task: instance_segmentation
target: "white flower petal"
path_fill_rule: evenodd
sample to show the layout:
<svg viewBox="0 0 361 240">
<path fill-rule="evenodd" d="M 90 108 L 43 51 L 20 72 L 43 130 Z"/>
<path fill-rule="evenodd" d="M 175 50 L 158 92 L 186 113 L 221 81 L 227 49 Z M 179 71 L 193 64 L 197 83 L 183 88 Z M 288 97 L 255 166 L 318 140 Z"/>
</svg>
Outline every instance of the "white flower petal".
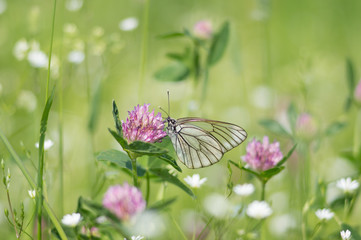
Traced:
<svg viewBox="0 0 361 240">
<path fill-rule="evenodd" d="M 267 217 L 271 215 L 273 211 L 272 210 L 266 201 L 254 201 L 248 205 L 247 212 L 246 212 L 248 216 L 257 219 L 262 219 Z"/>
<path fill-rule="evenodd" d="M 68 214 L 63 217 L 61 221 L 62 221 L 63 224 L 69 226 L 73 227 L 77 225 L 82 219 L 81 215 L 79 214 L 81 213 L 71 213 L 73 214 Z"/>
</svg>

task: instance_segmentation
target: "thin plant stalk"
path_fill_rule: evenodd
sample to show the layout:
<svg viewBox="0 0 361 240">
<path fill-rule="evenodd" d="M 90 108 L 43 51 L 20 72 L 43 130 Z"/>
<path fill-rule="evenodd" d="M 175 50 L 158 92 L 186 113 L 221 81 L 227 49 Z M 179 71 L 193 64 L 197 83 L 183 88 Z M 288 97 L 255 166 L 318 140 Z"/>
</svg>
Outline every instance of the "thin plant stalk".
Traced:
<svg viewBox="0 0 361 240">
<path fill-rule="evenodd" d="M 35 189 L 36 185 L 34 181 L 30 175 L 28 171 L 23 164 L 23 163 L 20 158 L 17 154 L 8 140 L 3 133 L 1 129 L 0 130 L 0 138 L 3 142 L 8 151 L 21 171 L 24 177 L 25 177 L 31 188 L 31 189 Z M 54 226 L 59 234 L 59 235 L 62 240 L 66 240 L 68 239 L 61 225 L 53 211 L 47 201 L 43 201 L 43 206 Z"/>
<path fill-rule="evenodd" d="M 146 175 L 146 200 L 145 198 L 146 202 L 146 205 L 148 205 L 150 194 L 150 180 L 149 173 L 147 170 Z"/>
<path fill-rule="evenodd" d="M 183 231 L 182 230 L 179 225 L 171 214 L 170 215 L 170 216 L 173 222 L 177 229 L 180 233 L 181 237 L 186 240 L 188 239 L 185 235 Z"/>
<path fill-rule="evenodd" d="M 353 150 L 354 157 L 355 156 L 357 156 L 360 149 L 361 141 L 361 108 L 359 108 L 357 114 L 355 122 L 354 133 Z"/>
<path fill-rule="evenodd" d="M 265 199 L 265 194 L 266 182 L 264 181 L 262 181 L 262 185 L 261 196 L 261 201 L 264 201 Z"/>
<path fill-rule="evenodd" d="M 146 64 L 148 47 L 147 43 L 148 39 L 148 31 L 149 11 L 149 0 L 144 0 L 143 13 L 143 23 L 142 36 L 141 51 L 140 62 L 139 77 L 138 98 L 139 102 L 141 102 L 143 86 L 144 82 L 145 74 L 145 68 Z"/>
<path fill-rule="evenodd" d="M 131 159 L 132 165 L 133 180 L 134 186 L 138 188 L 138 178 L 137 171 L 136 158 L 132 159 L 134 158 Z"/>
<path fill-rule="evenodd" d="M 20 233 L 18 233 L 17 229 L 16 225 L 17 226 L 15 219 L 15 217 L 12 206 L 9 192 L 9 190 L 7 187 L 6 191 L 7 195 L 7 198 L 8 202 L 11 215 L 13 222 L 14 229 L 16 234 L 16 238 L 19 239 L 20 237 Z"/>
<path fill-rule="evenodd" d="M 38 239 L 41 240 L 42 238 L 42 219 L 43 197 L 43 186 L 44 164 L 44 149 L 45 131 L 41 133 L 39 144 L 39 158 L 38 179 L 38 195 L 37 193 L 38 199 Z M 48 69 L 46 87 L 45 101 L 47 105 L 48 98 L 49 86 L 50 79 L 51 65 L 52 50 L 53 48 L 53 42 L 55 25 L 56 5 L 57 1 L 55 0 L 54 1 L 53 15 L 52 22 L 51 37 L 48 64 Z"/>
<path fill-rule="evenodd" d="M 59 134 L 59 150 L 58 148 L 59 154 L 59 170 L 60 180 L 59 178 L 60 184 L 60 212 L 63 216 L 64 210 L 64 164 L 63 143 L 63 81 L 61 77 L 60 76 L 59 83 L 59 124 L 58 128 Z"/>
<path fill-rule="evenodd" d="M 48 63 L 47 81 L 46 85 L 46 89 L 45 102 L 47 101 L 48 97 L 49 90 L 50 74 L 50 70 L 52 54 L 53 44 L 54 32 L 55 26 L 55 22 L 56 6 L 57 0 L 54 0 L 53 16 L 52 21 L 51 37 L 50 44 L 49 56 Z"/>
</svg>

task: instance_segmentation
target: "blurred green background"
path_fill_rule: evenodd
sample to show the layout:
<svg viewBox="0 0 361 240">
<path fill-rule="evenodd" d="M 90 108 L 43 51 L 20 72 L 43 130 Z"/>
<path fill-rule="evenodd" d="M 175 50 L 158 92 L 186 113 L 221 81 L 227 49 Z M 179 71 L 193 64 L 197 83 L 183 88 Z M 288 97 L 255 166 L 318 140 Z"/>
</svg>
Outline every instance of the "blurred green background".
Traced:
<svg viewBox="0 0 361 240">
<path fill-rule="evenodd" d="M 140 81 L 144 14 L 144 1 L 139 0 L 127 1 L 84 1 L 82 7 L 75 11 L 69 11 L 66 6 L 70 1 L 57 1 L 53 53 L 59 60 L 59 75 L 51 78 L 50 87 L 56 84 L 55 102 L 50 113 L 47 136 L 55 145 L 46 152 L 46 185 L 50 203 L 60 218 L 61 214 L 57 207 L 59 194 L 59 122 L 63 119 L 65 200 L 64 213 L 75 212 L 78 196 L 91 196 L 91 191 L 94 186 L 96 169 L 100 165 L 95 161 L 94 153 L 111 148 L 120 149 L 106 128 L 113 127 L 111 100 L 117 101 L 121 119 L 126 119 L 128 111 L 138 104 L 148 103 L 157 111 L 158 105 L 167 108 L 166 90 L 170 90 L 171 109 L 172 117 L 177 118 L 190 114 L 234 123 L 246 129 L 249 135 L 248 141 L 268 134 L 271 140 L 281 141 L 281 148 L 285 154 L 292 146 L 289 139 L 272 133 L 260 125 L 259 121 L 266 118 L 275 119 L 286 125 L 285 112 L 292 101 L 300 112 L 308 112 L 316 119 L 318 131 L 323 131 L 332 121 L 347 121 L 347 127 L 336 135 L 323 140 L 318 151 L 312 153 L 311 176 L 312 187 L 319 180 L 331 181 L 354 174 L 352 166 L 339 157 L 339 152 L 352 146 L 356 112 L 354 108 L 345 113 L 344 106 L 348 91 L 346 80 L 346 59 L 350 59 L 355 67 L 356 79 L 361 59 L 361 23 L 360 18 L 361 2 L 356 0 L 302 1 L 280 1 L 254 0 L 247 1 L 185 0 L 181 1 L 167 0 L 149 1 L 148 36 L 145 40 L 147 48 L 143 83 Z M 17 40 L 38 41 L 41 50 L 49 55 L 53 1 L 27 0 L 0 0 L 1 5 L 5 7 L 0 16 L 0 127 L 21 157 L 35 179 L 36 173 L 31 161 L 37 166 L 38 153 L 35 144 L 39 139 L 40 118 L 44 106 L 47 70 L 32 67 L 26 59 L 18 61 L 13 53 Z M 230 21 L 230 41 L 222 60 L 210 70 L 207 98 L 201 110 L 192 108 L 192 83 L 188 80 L 180 82 L 159 82 L 154 77 L 154 72 L 171 61 L 164 56 L 168 52 L 181 52 L 190 42 L 184 38 L 158 39 L 159 35 L 187 28 L 191 31 L 196 22 L 204 19 L 212 21 L 214 29 L 218 29 L 224 21 Z M 184 169 L 179 178 L 195 173 L 208 178 L 207 185 L 198 192 L 200 200 L 210 192 L 225 193 L 228 175 L 226 160 L 238 161 L 245 152 L 246 143 L 226 155 L 220 163 L 209 168 L 197 170 Z M 11 191 L 13 206 L 18 209 L 20 202 L 24 201 L 28 219 L 34 206 L 27 193 L 29 186 L 4 147 L 0 143 L 0 154 L 12 172 Z M 292 186 L 287 186 L 288 178 L 292 178 L 292 172 L 286 170 L 282 175 L 269 183 L 268 196 L 277 195 L 286 204 L 290 197 Z M 169 186 L 166 194 L 179 196 L 172 209 L 173 215 L 195 206 L 193 200 L 176 187 Z M 132 16 L 139 20 L 139 26 L 132 31 L 122 31 L 118 26 L 120 21 Z M 0 235 L 10 240 L 15 234 L 2 213 L 0 216 Z M 77 48 L 83 49 L 86 58 L 79 64 L 71 64 L 67 59 L 68 53 Z M 115 171 L 107 181 L 107 185 L 131 180 L 127 175 Z M 0 211 L 8 207 L 3 186 L 0 195 Z M 233 181 L 239 183 L 250 179 L 234 170 Z M 275 210 L 289 212 L 294 206 L 278 207 L 279 199 L 273 201 Z M 77 31 L 70 33 L 64 32 L 64 28 L 68 23 L 76 25 Z M 59 110 L 60 90 L 63 95 L 63 112 Z M 156 199 L 158 185 L 154 186 L 151 200 Z M 96 199 L 101 201 L 102 193 Z M 259 192 L 259 185 L 254 181 Z"/>
</svg>

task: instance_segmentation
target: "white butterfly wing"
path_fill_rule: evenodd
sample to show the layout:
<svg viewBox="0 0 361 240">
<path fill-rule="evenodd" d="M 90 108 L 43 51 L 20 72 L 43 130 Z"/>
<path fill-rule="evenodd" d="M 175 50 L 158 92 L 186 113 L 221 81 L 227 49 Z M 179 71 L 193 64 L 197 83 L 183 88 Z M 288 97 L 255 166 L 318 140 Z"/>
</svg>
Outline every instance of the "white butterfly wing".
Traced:
<svg viewBox="0 0 361 240">
<path fill-rule="evenodd" d="M 175 124 L 168 128 L 168 134 L 171 140 L 180 161 L 185 164 L 189 168 L 202 168 L 217 163 L 222 158 L 224 153 L 232 149 L 242 143 L 246 139 L 247 135 L 244 129 L 236 125 L 224 122 L 210 120 L 198 118 L 182 118 L 177 120 Z"/>
</svg>

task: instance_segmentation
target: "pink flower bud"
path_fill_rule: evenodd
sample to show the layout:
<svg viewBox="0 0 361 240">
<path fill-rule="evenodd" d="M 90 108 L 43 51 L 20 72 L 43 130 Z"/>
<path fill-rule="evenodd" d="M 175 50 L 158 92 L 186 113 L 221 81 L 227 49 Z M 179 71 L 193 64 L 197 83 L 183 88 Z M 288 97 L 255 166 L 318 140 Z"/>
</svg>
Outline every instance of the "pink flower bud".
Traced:
<svg viewBox="0 0 361 240">
<path fill-rule="evenodd" d="M 210 21 L 204 20 L 200 20 L 202 21 L 198 21 L 194 26 L 193 31 L 195 36 L 201 39 L 209 39 L 212 35 L 212 25 Z"/>
</svg>

